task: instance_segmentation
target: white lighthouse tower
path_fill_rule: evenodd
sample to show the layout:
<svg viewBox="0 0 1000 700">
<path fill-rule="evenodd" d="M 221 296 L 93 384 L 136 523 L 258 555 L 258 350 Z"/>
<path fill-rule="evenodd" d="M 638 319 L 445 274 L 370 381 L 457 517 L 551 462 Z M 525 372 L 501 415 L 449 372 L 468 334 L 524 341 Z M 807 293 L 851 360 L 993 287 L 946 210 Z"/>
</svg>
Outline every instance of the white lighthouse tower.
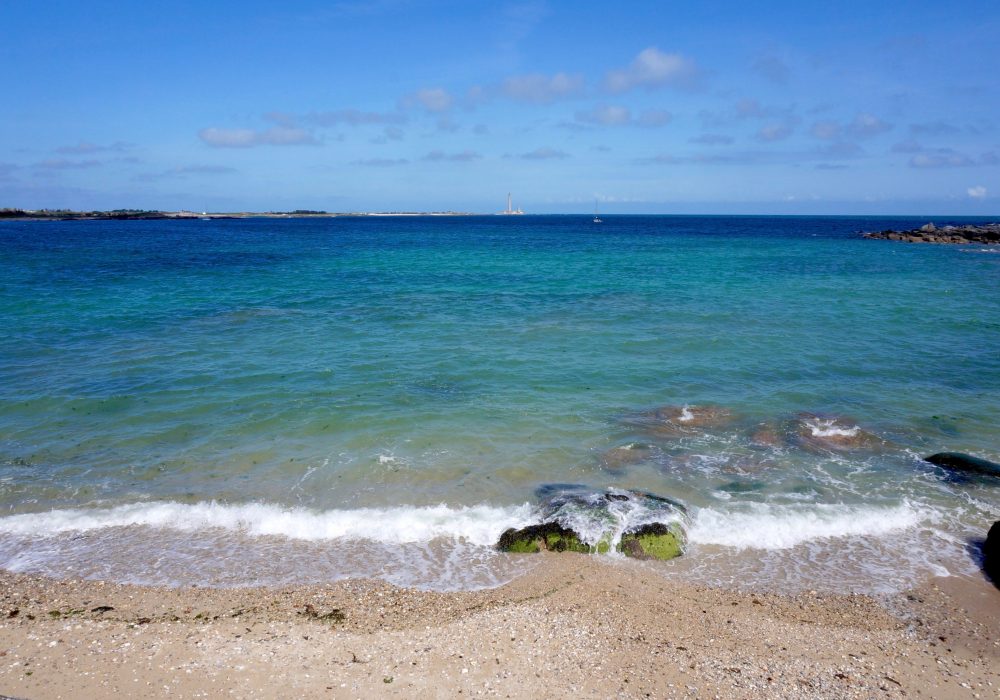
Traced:
<svg viewBox="0 0 1000 700">
<path fill-rule="evenodd" d="M 507 207 L 505 211 L 501 212 L 501 214 L 508 215 L 522 215 L 524 212 L 519 208 L 515 210 L 512 207 L 512 200 L 511 193 L 508 193 L 507 200 Z"/>
</svg>

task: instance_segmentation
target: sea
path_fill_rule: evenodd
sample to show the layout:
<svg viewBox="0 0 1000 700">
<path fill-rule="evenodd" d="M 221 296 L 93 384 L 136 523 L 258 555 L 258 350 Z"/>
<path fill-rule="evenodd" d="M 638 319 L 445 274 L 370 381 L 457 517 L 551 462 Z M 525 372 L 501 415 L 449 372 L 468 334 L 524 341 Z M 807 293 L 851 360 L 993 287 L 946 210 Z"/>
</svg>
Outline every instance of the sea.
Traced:
<svg viewBox="0 0 1000 700">
<path fill-rule="evenodd" d="M 1000 512 L 1000 483 L 959 477 L 921 459 L 936 452 L 957 451 L 1000 462 L 1000 251 L 996 246 L 915 244 L 863 239 L 859 231 L 920 227 L 927 217 L 607 216 L 597 225 L 590 216 L 422 216 L 123 221 L 3 221 L 0 232 L 0 567 L 9 571 L 161 585 L 237 586 L 318 583 L 367 576 L 425 589 L 452 590 L 498 586 L 546 563 L 546 556 L 501 553 L 494 546 L 503 530 L 539 522 L 553 491 L 651 493 L 681 503 L 686 552 L 674 561 L 633 563 L 615 552 L 592 555 L 609 566 L 644 566 L 666 577 L 708 585 L 787 591 L 892 592 L 940 575 L 979 576 L 981 541 Z M 619 534 L 636 515 L 626 509 L 617 515 Z"/>
</svg>

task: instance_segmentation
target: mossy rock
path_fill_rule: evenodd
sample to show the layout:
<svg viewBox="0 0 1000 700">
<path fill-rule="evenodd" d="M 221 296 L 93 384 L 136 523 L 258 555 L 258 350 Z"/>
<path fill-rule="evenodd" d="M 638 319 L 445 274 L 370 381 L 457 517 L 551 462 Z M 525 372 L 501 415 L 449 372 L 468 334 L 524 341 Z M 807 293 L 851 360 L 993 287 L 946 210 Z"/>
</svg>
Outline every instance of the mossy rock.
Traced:
<svg viewBox="0 0 1000 700">
<path fill-rule="evenodd" d="M 675 524 L 651 523 L 623 533 L 617 549 L 627 556 L 638 559 L 645 559 L 668 560 L 681 555 L 683 551 L 683 536 L 679 526 Z"/>
<path fill-rule="evenodd" d="M 549 522 L 518 529 L 510 528 L 500 536 L 497 546 L 500 551 L 516 553 L 535 553 L 541 551 L 552 551 L 557 552 L 570 551 L 584 553 L 590 553 L 596 549 L 584 543 L 576 532 L 555 522 Z M 605 544 L 605 552 L 609 546 Z"/>
</svg>

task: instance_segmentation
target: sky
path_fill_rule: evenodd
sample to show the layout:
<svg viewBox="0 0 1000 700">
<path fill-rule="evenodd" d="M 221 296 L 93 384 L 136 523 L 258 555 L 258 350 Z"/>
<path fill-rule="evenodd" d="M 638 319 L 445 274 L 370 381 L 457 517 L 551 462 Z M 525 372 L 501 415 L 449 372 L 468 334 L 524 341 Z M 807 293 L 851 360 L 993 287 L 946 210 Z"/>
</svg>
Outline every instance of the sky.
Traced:
<svg viewBox="0 0 1000 700">
<path fill-rule="evenodd" d="M 0 2 L 0 207 L 97 209 L 126 208 L 209 211 L 501 211 L 508 192 L 526 213 L 600 213 L 997 215 L 1000 209 L 1000 3 L 957 0 L 953 2 L 649 2 L 418 0 L 139 2 Z"/>
</svg>

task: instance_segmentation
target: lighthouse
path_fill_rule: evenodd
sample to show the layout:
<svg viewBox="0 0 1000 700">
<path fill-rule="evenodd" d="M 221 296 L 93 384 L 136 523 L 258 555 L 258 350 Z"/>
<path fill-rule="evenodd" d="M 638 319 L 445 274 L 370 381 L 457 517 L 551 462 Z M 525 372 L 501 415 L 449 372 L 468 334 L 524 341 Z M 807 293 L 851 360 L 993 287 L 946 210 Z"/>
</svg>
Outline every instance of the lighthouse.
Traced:
<svg viewBox="0 0 1000 700">
<path fill-rule="evenodd" d="M 524 212 L 519 208 L 515 210 L 512 207 L 512 198 L 511 193 L 508 193 L 507 200 L 507 206 L 505 211 L 501 212 L 501 214 L 508 215 L 520 215 Z"/>
</svg>

